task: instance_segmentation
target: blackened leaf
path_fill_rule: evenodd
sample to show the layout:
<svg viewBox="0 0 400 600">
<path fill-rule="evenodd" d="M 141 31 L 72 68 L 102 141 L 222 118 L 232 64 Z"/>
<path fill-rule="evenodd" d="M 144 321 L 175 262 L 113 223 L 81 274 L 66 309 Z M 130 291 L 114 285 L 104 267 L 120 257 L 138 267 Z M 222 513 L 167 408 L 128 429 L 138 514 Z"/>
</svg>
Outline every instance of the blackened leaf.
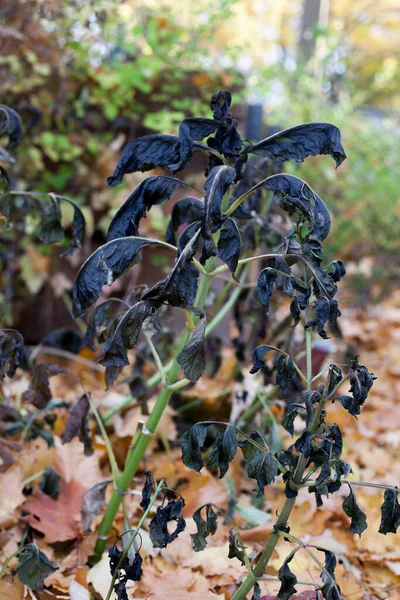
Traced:
<svg viewBox="0 0 400 600">
<path fill-rule="evenodd" d="M 275 269 L 269 267 L 262 270 L 259 275 L 257 282 L 257 289 L 258 297 L 260 301 L 266 312 L 265 314 L 268 315 L 269 313 L 269 308 L 272 297 L 273 289 L 277 279 L 277 273 Z"/>
<path fill-rule="evenodd" d="M 346 156 L 341 143 L 340 132 L 338 128 L 328 123 L 307 123 L 281 131 L 265 139 L 250 147 L 248 151 L 259 156 L 265 156 L 270 158 L 279 164 L 287 160 L 293 160 L 297 162 L 301 162 L 308 156 L 314 156 L 322 154 L 329 154 L 334 158 L 337 168 L 345 160 Z"/>
<path fill-rule="evenodd" d="M 324 328 L 327 321 L 334 325 L 336 324 L 338 316 L 340 318 L 341 313 L 338 307 L 338 303 L 336 300 L 323 297 L 318 299 L 313 307 L 313 319 L 306 324 L 306 327 L 318 328 L 319 335 L 324 339 L 329 339 Z"/>
<path fill-rule="evenodd" d="M 240 445 L 245 461 L 246 472 L 249 477 L 257 481 L 257 497 L 264 497 L 264 486 L 268 485 L 273 482 L 278 472 L 278 462 L 274 456 L 269 450 L 265 441 L 258 431 L 253 431 L 250 436 L 257 444 L 265 449 L 265 451 L 248 441 L 243 442 Z"/>
<path fill-rule="evenodd" d="M 193 426 L 181 436 L 180 441 L 182 452 L 182 459 L 184 464 L 189 468 L 200 472 L 204 464 L 201 453 L 201 450 L 204 444 L 207 434 L 209 423 L 198 423 Z"/>
<path fill-rule="evenodd" d="M 398 490 L 394 489 L 386 489 L 384 493 L 384 501 L 381 507 L 381 520 L 379 529 L 379 533 L 385 535 L 388 533 L 396 533 L 398 528 L 400 525 L 400 508 L 398 500 Z"/>
<path fill-rule="evenodd" d="M 276 385 L 281 387 L 281 398 L 286 391 L 290 382 L 296 373 L 293 360 L 289 355 L 283 355 L 279 357 L 277 364 L 277 368 Z"/>
<path fill-rule="evenodd" d="M 278 573 L 278 578 L 281 582 L 281 586 L 279 590 L 278 595 L 279 600 L 288 600 L 291 596 L 297 592 L 295 586 L 297 583 L 297 578 L 291 571 L 288 564 L 292 559 L 294 555 L 293 551 L 287 558 L 284 562 Z"/>
<path fill-rule="evenodd" d="M 12 570 L 13 575 L 17 574 L 19 581 L 27 586 L 32 590 L 42 591 L 44 580 L 52 573 L 58 569 L 58 565 L 52 561 L 50 561 L 44 553 L 40 551 L 36 544 L 31 543 L 23 547 L 18 556 L 18 565 Z"/>
<path fill-rule="evenodd" d="M 37 202 L 37 206 L 40 214 L 39 236 L 41 240 L 47 244 L 58 243 L 62 242 L 65 234 L 61 222 L 61 212 L 58 200 L 54 195 L 50 195 L 50 202 Z"/>
<path fill-rule="evenodd" d="M 218 513 L 213 511 L 212 504 L 207 504 L 198 508 L 193 515 L 193 519 L 197 527 L 197 534 L 190 534 L 193 551 L 198 552 L 204 550 L 207 544 L 206 538 L 210 535 L 213 535 L 217 529 L 217 521 Z M 203 519 L 201 513 L 204 508 L 206 509 L 206 520 Z"/>
<path fill-rule="evenodd" d="M 103 285 L 111 285 L 117 278 L 122 277 L 131 266 L 141 260 L 140 250 L 149 245 L 153 245 L 157 242 L 150 242 L 144 238 L 134 237 L 126 237 L 113 240 L 105 244 L 96 250 L 85 262 L 78 273 L 73 285 L 72 296 L 73 301 L 72 314 L 75 319 L 83 315 L 86 309 L 90 306 L 100 297 Z"/>
<path fill-rule="evenodd" d="M 230 425 L 229 427 L 224 427 L 218 432 L 213 449 L 209 457 L 209 463 L 211 468 L 219 468 L 220 473 L 218 478 L 222 479 L 228 470 L 230 463 L 236 455 L 238 444 L 234 427 Z"/>
<path fill-rule="evenodd" d="M 171 214 L 171 218 L 166 231 L 166 242 L 174 245 L 176 243 L 175 234 L 179 227 L 185 223 L 190 224 L 202 220 L 204 213 L 204 201 L 193 197 L 187 197 L 176 202 L 173 207 Z"/>
<path fill-rule="evenodd" d="M 149 300 L 159 303 L 166 303 L 172 306 L 184 308 L 190 307 L 196 297 L 199 272 L 192 262 L 197 246 L 197 242 L 200 232 L 198 229 L 180 252 L 175 264 L 169 275 L 157 283 L 142 296 L 142 300 Z M 178 240 L 178 250 L 182 247 Z"/>
<path fill-rule="evenodd" d="M 63 196 L 57 196 L 53 194 L 49 194 L 50 197 L 53 196 L 69 204 L 73 207 L 73 222 L 72 220 L 73 235 L 70 243 L 66 250 L 60 255 L 63 256 L 70 255 L 72 254 L 81 247 L 85 233 L 86 224 L 85 219 L 83 213 L 81 209 L 76 203 L 69 199 Z"/>
<path fill-rule="evenodd" d="M 110 299 L 96 306 L 91 315 L 90 318 L 82 345 L 94 350 L 94 342 L 95 338 L 101 338 L 102 334 L 106 331 L 111 319 L 114 308 L 124 306 L 123 304 L 115 301 L 115 299 Z"/>
<path fill-rule="evenodd" d="M 268 352 L 273 350 L 278 352 L 282 352 L 277 348 L 272 346 L 266 345 L 257 346 L 253 353 L 252 358 L 253 362 L 253 366 L 250 371 L 251 374 L 255 374 L 261 369 L 266 367 L 266 363 L 262 359 Z"/>
<path fill-rule="evenodd" d="M 333 271 L 331 274 L 332 277 L 335 282 L 339 282 L 346 273 L 346 271 L 344 263 L 340 260 L 336 261 L 334 261 L 329 265 L 332 269 L 333 266 Z"/>
<path fill-rule="evenodd" d="M 358 402 L 351 396 L 346 395 L 342 395 L 334 398 L 334 400 L 338 401 L 351 415 L 356 417 L 361 412 L 361 408 Z"/>
<path fill-rule="evenodd" d="M 0 380 L 4 378 L 7 370 L 7 376 L 12 378 L 23 358 L 24 348 L 24 340 L 21 334 L 15 330 L 8 329 L 4 330 L 0 330 Z"/>
<path fill-rule="evenodd" d="M 321 572 L 321 578 L 324 584 L 321 590 L 322 595 L 325 600 L 345 600 L 341 595 L 340 588 L 336 582 L 334 572 L 336 567 L 337 561 L 334 553 L 321 547 L 317 547 L 317 549 L 325 554 L 325 560 L 324 571 Z"/>
<path fill-rule="evenodd" d="M 366 366 L 359 363 L 357 357 L 351 364 L 351 371 L 349 376 L 349 380 L 351 385 L 350 390 L 357 402 L 362 405 L 365 401 L 376 377 L 374 374 L 369 372 Z"/>
<path fill-rule="evenodd" d="M 329 428 L 329 432 L 325 436 L 325 438 L 321 444 L 321 449 L 325 451 L 328 456 L 332 457 L 339 457 L 342 451 L 343 447 L 343 441 L 341 433 L 338 425 L 334 424 Z"/>
<path fill-rule="evenodd" d="M 60 481 L 61 477 L 51 465 L 45 469 L 41 478 L 39 487 L 44 493 L 53 499 L 57 500 L 60 489 Z"/>
<path fill-rule="evenodd" d="M 93 520 L 100 514 L 105 502 L 105 496 L 108 485 L 112 482 L 112 477 L 99 482 L 90 488 L 83 494 L 82 499 L 81 507 L 82 529 L 84 533 L 90 532 L 90 527 Z"/>
<path fill-rule="evenodd" d="M 123 237 L 132 236 L 137 235 L 140 220 L 150 210 L 152 206 L 157 205 L 170 198 L 178 187 L 186 184 L 178 179 L 167 176 L 150 176 L 145 179 L 137 186 L 120 207 L 114 216 L 109 227 L 107 235 L 107 241 Z"/>
<path fill-rule="evenodd" d="M 211 170 L 204 184 L 205 194 L 205 210 L 201 230 L 203 241 L 203 249 L 201 259 L 203 265 L 209 257 L 217 255 L 217 249 L 211 235 L 221 228 L 224 219 L 221 210 L 221 203 L 231 184 L 235 181 L 236 173 L 234 169 L 228 166 L 217 166 Z"/>
<path fill-rule="evenodd" d="M 146 478 L 145 483 L 142 489 L 142 498 L 140 504 L 144 511 L 147 509 L 150 503 L 152 492 L 154 486 L 154 482 L 153 477 L 150 471 L 145 471 L 144 473 Z"/>
<path fill-rule="evenodd" d="M 147 171 L 157 167 L 162 167 L 179 160 L 179 137 L 170 135 L 153 134 L 153 135 L 144 136 L 127 144 L 123 151 L 112 176 L 107 178 L 107 185 L 112 187 L 121 184 L 124 173 L 130 173 L 138 171 Z"/>
<path fill-rule="evenodd" d="M 108 554 L 109 558 L 110 572 L 113 576 L 118 567 L 118 581 L 114 586 L 114 590 L 117 595 L 118 600 L 127 600 L 128 598 L 126 590 L 126 584 L 128 580 L 137 582 L 141 580 L 142 572 L 142 559 L 139 552 L 136 552 L 132 562 L 130 562 L 129 552 L 120 563 L 123 552 L 121 551 L 114 545 L 110 548 Z"/>
<path fill-rule="evenodd" d="M 327 392 L 327 397 L 334 391 L 342 379 L 342 372 L 340 368 L 336 365 L 332 364 L 330 366 L 330 374 L 328 387 Z"/>
<path fill-rule="evenodd" d="M 89 421 L 89 416 L 88 416 L 90 405 L 88 394 L 83 394 L 78 401 L 70 410 L 69 418 L 68 418 L 65 429 L 61 438 L 63 444 L 70 442 L 73 438 L 77 437 L 84 445 L 84 451 L 86 456 L 92 455 L 94 451 L 92 446 L 92 442 L 90 434 Z"/>
<path fill-rule="evenodd" d="M 106 367 L 122 367 L 129 364 L 127 353 L 127 349 L 132 349 L 137 343 L 140 332 L 144 322 L 155 310 L 151 302 L 140 301 L 127 311 L 120 321 L 112 337 L 107 340 L 103 347 L 104 354 L 102 358 L 99 362 Z"/>
<path fill-rule="evenodd" d="M 179 128 L 179 160 L 175 162 L 175 160 L 170 162 L 168 165 L 172 172 L 178 171 L 184 168 L 188 163 L 192 155 L 192 152 L 195 141 L 200 141 L 215 131 L 220 124 L 221 123 L 212 119 L 202 118 L 190 117 L 181 121 Z"/>
<path fill-rule="evenodd" d="M 153 547 L 160 548 L 164 548 L 175 539 L 186 527 L 186 523 L 182 515 L 182 509 L 185 503 L 183 499 L 177 500 L 170 500 L 166 507 L 158 507 L 155 515 L 151 521 L 149 526 L 150 538 L 153 544 Z M 168 521 L 176 521 L 176 529 L 171 533 L 168 532 Z"/>
<path fill-rule="evenodd" d="M 28 389 L 23 394 L 23 401 L 34 405 L 37 409 L 44 409 L 52 397 L 49 382 L 50 377 L 64 373 L 69 373 L 66 369 L 55 364 L 49 364 L 43 363 L 36 366 L 33 373 Z"/>
<path fill-rule="evenodd" d="M 105 374 L 106 390 L 107 390 L 111 389 L 121 373 L 124 367 L 110 366 L 105 368 Z"/>
<path fill-rule="evenodd" d="M 0 105 L 0 136 L 6 134 L 8 137 L 7 150 L 13 150 L 20 144 L 23 135 L 21 118 L 16 111 L 9 107 L 4 105 Z"/>
<path fill-rule="evenodd" d="M 228 217 L 223 224 L 217 246 L 217 252 L 218 256 L 229 268 L 233 275 L 235 273 L 240 255 L 241 245 L 241 240 L 238 228 L 234 220 Z"/>
<path fill-rule="evenodd" d="M 136 552 L 133 560 L 129 567 L 126 571 L 126 579 L 132 581 L 137 582 L 141 580 L 142 572 L 142 566 L 143 560 L 139 552 Z"/>
<path fill-rule="evenodd" d="M 200 378 L 204 371 L 206 365 L 205 358 L 204 341 L 206 325 L 206 317 L 204 311 L 200 311 L 200 319 L 194 329 L 190 332 L 190 336 L 188 342 L 175 358 L 182 368 L 185 376 L 188 380 L 194 383 Z"/>
<path fill-rule="evenodd" d="M 342 506 L 343 510 L 348 517 L 351 518 L 350 528 L 350 532 L 357 534 L 361 537 L 362 533 L 368 527 L 367 522 L 367 516 L 362 509 L 358 506 L 356 496 L 352 487 L 349 487 L 349 496 L 344 499 Z"/>
<path fill-rule="evenodd" d="M 285 430 L 289 432 L 293 437 L 294 431 L 294 421 L 297 415 L 303 413 L 305 408 L 303 405 L 297 403 L 293 403 L 288 406 L 281 422 L 281 423 Z"/>
<path fill-rule="evenodd" d="M 295 449 L 299 452 L 303 453 L 306 458 L 310 457 L 313 451 L 313 443 L 312 445 L 314 434 L 306 429 L 302 434 L 296 441 L 295 445 Z"/>
<path fill-rule="evenodd" d="M 241 545 L 238 539 L 238 534 L 232 530 L 229 530 L 229 549 L 228 558 L 236 558 L 240 561 L 242 565 L 245 565 L 245 558 L 246 554 L 245 550 Z"/>
</svg>

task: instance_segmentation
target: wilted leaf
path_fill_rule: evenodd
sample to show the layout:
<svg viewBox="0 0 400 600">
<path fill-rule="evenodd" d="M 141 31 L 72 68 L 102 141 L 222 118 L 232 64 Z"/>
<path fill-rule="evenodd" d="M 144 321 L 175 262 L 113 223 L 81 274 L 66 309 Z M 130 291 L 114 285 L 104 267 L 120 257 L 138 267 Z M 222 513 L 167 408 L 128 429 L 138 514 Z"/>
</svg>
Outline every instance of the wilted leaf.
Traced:
<svg viewBox="0 0 400 600">
<path fill-rule="evenodd" d="M 367 522 L 367 516 L 362 509 L 358 506 L 355 494 L 351 486 L 349 488 L 349 496 L 344 499 L 342 506 L 343 510 L 347 516 L 351 518 L 350 531 L 357 534 L 361 537 L 362 533 L 368 527 Z"/>
<path fill-rule="evenodd" d="M 223 223 L 223 226 L 220 232 L 220 235 L 217 246 L 217 252 L 218 256 L 229 268 L 232 274 L 234 275 L 240 257 L 241 241 L 239 230 L 234 220 L 230 218 L 226 218 Z"/>
<path fill-rule="evenodd" d="M 80 207 L 76 203 L 69 199 L 63 196 L 55 196 L 59 199 L 69 204 L 73 207 L 73 218 L 72 225 L 73 233 L 71 241 L 69 245 L 65 251 L 60 256 L 65 256 L 73 254 L 76 250 L 80 248 L 84 239 L 86 224 L 84 215 Z"/>
<path fill-rule="evenodd" d="M 140 505 L 144 511 L 147 509 L 150 503 L 153 487 L 154 489 L 154 480 L 152 475 L 150 471 L 145 471 L 144 473 L 146 478 L 145 483 L 142 489 L 142 497 Z"/>
<path fill-rule="evenodd" d="M 394 489 L 386 489 L 384 493 L 384 501 L 381 507 L 381 520 L 379 529 L 379 533 L 385 535 L 388 533 L 396 533 L 398 528 L 400 525 L 400 508 L 398 500 L 398 490 Z"/>
<path fill-rule="evenodd" d="M 83 394 L 75 405 L 71 409 L 65 429 L 61 439 L 63 444 L 70 442 L 73 438 L 77 437 L 84 445 L 85 453 L 86 456 L 90 456 L 94 452 L 90 433 L 89 421 L 89 417 L 88 415 L 90 407 L 90 403 L 88 394 Z"/>
<path fill-rule="evenodd" d="M 313 319 L 306 324 L 306 327 L 318 328 L 319 335 L 324 339 L 329 339 L 324 328 L 327 321 L 334 325 L 337 323 L 337 318 L 341 316 L 341 313 L 338 307 L 338 303 L 336 300 L 323 297 L 318 299 L 312 307 L 313 311 Z"/>
<path fill-rule="evenodd" d="M 5 375 L 7 366 L 8 364 L 7 376 L 12 378 L 23 357 L 24 340 L 21 334 L 16 330 L 0 330 L 0 379 L 3 379 Z"/>
<path fill-rule="evenodd" d="M 179 159 L 179 137 L 170 135 L 153 134 L 153 135 L 144 136 L 127 144 L 123 150 L 114 172 L 113 175 L 107 178 L 107 186 L 116 186 L 120 184 L 125 173 L 131 173 L 137 171 L 147 171 L 157 167 L 163 167 L 173 163 Z"/>
<path fill-rule="evenodd" d="M 206 317 L 204 312 L 200 311 L 200 319 L 194 329 L 190 332 L 190 336 L 188 342 L 177 355 L 176 359 L 182 368 L 185 376 L 188 380 L 194 383 L 200 378 L 204 371 L 206 365 L 205 361 L 204 340 L 206 325 Z"/>
<path fill-rule="evenodd" d="M 303 414 L 305 409 L 304 405 L 293 403 L 288 406 L 281 422 L 282 426 L 293 436 L 294 432 L 294 421 L 298 414 Z"/>
<path fill-rule="evenodd" d="M 72 314 L 75 319 L 83 315 L 86 309 L 90 306 L 100 297 L 103 285 L 111 285 L 117 278 L 122 277 L 131 266 L 141 260 L 140 250 L 149 245 L 154 245 L 156 242 L 149 241 L 144 238 L 130 237 L 126 237 L 113 240 L 105 244 L 96 250 L 85 262 L 78 273 L 73 285 L 72 296 L 73 301 Z"/>
<path fill-rule="evenodd" d="M 297 162 L 302 162 L 308 155 L 315 156 L 321 154 L 330 154 L 334 159 L 337 167 L 345 160 L 346 156 L 340 140 L 340 132 L 338 128 L 328 123 L 307 123 L 281 131 L 247 148 L 247 152 L 250 152 L 259 156 L 265 156 L 270 158 L 279 164 L 287 160 L 293 160 Z"/>
<path fill-rule="evenodd" d="M 219 122 L 211 119 L 191 117 L 185 119 L 180 123 L 179 130 L 179 161 L 171 161 L 167 166 L 174 172 L 181 170 L 188 164 L 192 155 L 192 151 L 196 140 L 198 141 L 202 140 L 207 136 L 214 132 L 220 124 Z"/>
<path fill-rule="evenodd" d="M 229 534 L 229 549 L 228 558 L 236 558 L 240 561 L 242 565 L 245 565 L 245 559 L 246 553 L 244 548 L 240 544 L 237 533 L 230 529 Z"/>
<path fill-rule="evenodd" d="M 185 519 L 183 518 L 182 511 L 185 504 L 184 500 L 182 498 L 178 500 L 170 500 L 166 507 L 158 507 L 155 515 L 149 524 L 150 538 L 155 548 L 164 548 L 175 539 L 185 529 L 186 525 Z M 176 521 L 176 529 L 171 533 L 168 532 L 168 521 Z"/>
<path fill-rule="evenodd" d="M 209 464 L 211 468 L 219 468 L 220 473 L 218 478 L 222 479 L 228 470 L 230 462 L 232 461 L 236 454 L 238 446 L 235 429 L 233 426 L 229 425 L 230 426 L 221 428 L 217 435 L 213 449 L 209 456 Z"/>
<path fill-rule="evenodd" d="M 283 355 L 279 357 L 277 364 L 277 368 L 276 385 L 281 387 L 281 398 L 286 391 L 289 384 L 292 379 L 296 374 L 296 370 L 294 366 L 293 359 L 287 355 Z"/>
<path fill-rule="evenodd" d="M 94 342 L 95 338 L 99 339 L 110 324 L 111 316 L 115 307 L 123 307 L 123 304 L 115 301 L 115 299 L 110 299 L 96 306 L 91 315 L 82 345 L 88 347 L 92 350 L 94 350 Z"/>
<path fill-rule="evenodd" d="M 256 493 L 257 497 L 263 497 L 264 493 L 264 487 L 274 481 L 278 473 L 278 462 L 274 456 L 270 451 L 264 439 L 258 431 L 253 431 L 250 436 L 258 445 L 257 447 L 249 441 L 242 442 L 240 445 L 245 461 L 245 467 L 247 475 L 252 479 L 257 480 L 257 488 Z"/>
<path fill-rule="evenodd" d="M 0 136 L 6 134 L 8 137 L 8 142 L 6 146 L 7 150 L 13 150 L 19 145 L 23 137 L 22 124 L 19 114 L 11 108 L 2 104 L 0 106 Z"/>
<path fill-rule="evenodd" d="M 257 373 L 258 371 L 266 366 L 265 362 L 261 358 L 271 351 L 276 351 L 281 352 L 279 349 L 273 346 L 265 345 L 259 345 L 254 351 L 252 356 L 253 364 L 252 369 L 251 367 L 250 373 L 253 374 Z"/>
<path fill-rule="evenodd" d="M 168 225 L 165 238 L 166 242 L 174 245 L 176 242 L 175 233 L 183 223 L 191 224 L 202 220 L 204 213 L 204 201 L 193 197 L 187 197 L 176 202 L 173 207 L 171 214 L 171 218 Z"/>
<path fill-rule="evenodd" d="M 53 572 L 58 569 L 58 565 L 52 561 L 48 559 L 46 555 L 42 552 L 39 549 L 34 543 L 24 546 L 18 555 L 18 564 L 13 570 L 13 575 L 17 574 L 19 580 L 28 587 L 33 590 L 39 591 L 43 591 L 43 581 Z"/>
<path fill-rule="evenodd" d="M 278 572 L 278 578 L 281 582 L 281 586 L 279 590 L 278 595 L 279 600 L 288 600 L 291 596 L 297 592 L 295 586 L 297 583 L 297 578 L 291 571 L 288 564 L 292 559 L 294 555 L 293 551 L 286 559 L 283 564 L 280 568 Z"/>
<path fill-rule="evenodd" d="M 90 526 L 95 517 L 100 514 L 105 501 L 106 490 L 110 482 L 112 482 L 112 477 L 99 482 L 85 492 L 82 497 L 81 511 L 82 525 L 82 530 L 85 534 L 90 531 Z"/>
<path fill-rule="evenodd" d="M 23 394 L 23 401 L 32 404 L 39 409 L 45 409 L 52 396 L 49 383 L 50 377 L 64 373 L 69 373 L 66 369 L 55 364 L 41 363 L 35 367 L 28 389 Z"/>
<path fill-rule="evenodd" d="M 197 423 L 182 435 L 180 439 L 180 443 L 182 450 L 182 460 L 186 467 L 200 472 L 204 465 L 201 453 L 201 450 L 204 444 L 206 438 L 209 425 L 208 423 Z"/>
<path fill-rule="evenodd" d="M 53 499 L 57 500 L 60 489 L 60 481 L 61 477 L 51 465 L 45 469 L 41 478 L 39 487 L 41 491 L 42 491 Z"/>
<path fill-rule="evenodd" d="M 204 550 L 207 544 L 206 538 L 210 535 L 213 535 L 217 529 L 217 521 L 218 513 L 213 511 L 212 504 L 207 504 L 198 508 L 193 515 L 193 520 L 195 521 L 197 528 L 197 534 L 190 534 L 193 551 L 198 552 Z M 201 511 L 205 508 L 206 510 L 206 519 L 205 521 L 201 515 Z"/>
<path fill-rule="evenodd" d="M 150 210 L 152 206 L 160 204 L 171 197 L 171 196 L 180 185 L 188 185 L 178 179 L 166 176 L 150 176 L 145 179 L 137 186 L 120 207 L 114 216 L 110 224 L 107 235 L 108 241 L 118 238 L 137 235 L 140 220 Z"/>
</svg>

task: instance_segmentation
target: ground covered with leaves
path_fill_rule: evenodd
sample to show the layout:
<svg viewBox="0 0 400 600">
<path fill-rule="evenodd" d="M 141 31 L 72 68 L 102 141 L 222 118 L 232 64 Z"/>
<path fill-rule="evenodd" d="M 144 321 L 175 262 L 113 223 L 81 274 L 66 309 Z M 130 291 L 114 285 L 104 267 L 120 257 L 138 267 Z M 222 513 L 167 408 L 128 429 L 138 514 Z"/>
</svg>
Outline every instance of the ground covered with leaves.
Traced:
<svg viewBox="0 0 400 600">
<path fill-rule="evenodd" d="M 89 566 L 104 505 L 112 494 L 112 475 L 103 438 L 93 422 L 90 426 L 79 415 L 87 401 L 75 379 L 58 369 L 51 378 L 50 400 L 55 408 L 41 417 L 38 397 L 49 393 L 42 381 L 37 396 L 25 372 L 19 370 L 13 380 L 3 383 L 4 402 L 1 406 L 2 434 L 0 441 L 0 564 L 5 565 L 0 582 L 0 599 L 42 598 L 46 600 L 69 597 L 75 600 L 106 598 L 111 584 L 110 558 L 106 552 L 99 563 Z M 201 506 L 211 501 L 232 517 L 247 548 L 255 557 L 265 544 L 284 499 L 283 483 L 266 486 L 265 500 L 254 502 L 253 482 L 246 477 L 239 455 L 232 461 L 227 477 L 222 481 L 208 469 L 198 473 L 183 466 L 178 440 L 181 433 L 174 409 L 170 407 L 165 414 L 158 434 L 153 440 L 143 465 L 124 501 L 124 513 L 120 512 L 112 530 L 111 565 L 120 558 L 121 533 L 137 525 L 146 506 L 142 493 L 148 469 L 156 481 L 162 480 L 184 498 L 184 507 L 179 495 L 157 501 L 141 527 L 140 561 L 135 562 L 133 578 L 142 570 L 141 582 L 127 582 L 128 598 L 223 600 L 231 597 L 237 583 L 247 572 L 232 549 L 230 525 L 218 516 L 218 528 L 202 552 L 193 552 L 190 535 L 197 531 L 192 515 Z M 383 302 L 363 309 L 345 308 L 340 322 L 345 340 L 356 347 L 361 359 L 378 378 L 357 420 L 338 404 L 330 408 L 330 419 L 339 425 L 344 441 L 343 456 L 354 468 L 350 480 L 373 482 L 394 486 L 400 484 L 400 412 L 397 407 L 400 385 L 400 296 L 399 292 Z M 395 534 L 379 534 L 383 489 L 354 486 L 358 504 L 366 515 L 369 527 L 359 536 L 350 532 L 350 519 L 343 513 L 342 502 L 350 494 L 346 485 L 336 494 L 325 499 L 320 509 L 305 488 L 301 490 L 290 520 L 290 533 L 307 543 L 323 547 L 335 553 L 338 560 L 336 575 L 343 597 L 352 600 L 397 599 L 400 595 L 400 547 Z M 75 374 L 92 393 L 93 400 L 104 417 L 125 398 L 125 385 L 104 393 L 103 369 L 93 361 L 94 357 L 86 348 L 75 360 L 40 354 L 38 362 L 54 362 Z M 191 399 L 197 399 L 205 412 L 218 413 L 218 404 L 230 401 L 232 371 L 236 363 L 233 350 L 223 350 L 221 366 L 212 382 L 205 375 L 191 391 Z M 113 415 L 108 432 L 118 464 L 122 466 L 133 435 L 142 417 L 143 406 L 134 405 L 123 413 Z M 281 539 L 269 564 L 265 579 L 259 581 L 263 600 L 275 600 L 281 583 L 273 580 L 293 546 Z M 319 581 L 320 570 L 305 552 L 299 551 L 289 564 L 299 581 Z M 312 587 L 297 583 L 295 600 L 310 600 L 316 597 Z M 35 417 L 20 423 L 24 411 L 35 407 Z M 53 443 L 46 436 L 46 420 L 52 419 Z M 284 446 L 291 443 L 290 435 L 280 428 Z M 251 381 L 244 370 L 244 386 L 251 393 Z M 26 545 L 24 551 L 7 562 L 22 543 Z M 182 530 L 173 542 L 164 547 L 175 531 Z M 276 416 L 280 416 L 281 405 L 271 407 Z M 68 412 L 65 403 L 71 403 L 75 407 Z M 35 427 L 43 433 L 35 437 Z"/>
</svg>

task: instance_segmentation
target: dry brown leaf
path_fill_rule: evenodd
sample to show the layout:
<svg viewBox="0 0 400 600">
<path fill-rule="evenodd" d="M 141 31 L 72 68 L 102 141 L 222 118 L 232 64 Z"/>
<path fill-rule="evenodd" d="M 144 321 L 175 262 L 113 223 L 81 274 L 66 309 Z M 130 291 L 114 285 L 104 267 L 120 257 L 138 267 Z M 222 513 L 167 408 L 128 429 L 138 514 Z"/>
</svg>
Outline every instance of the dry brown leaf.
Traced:
<svg viewBox="0 0 400 600">
<path fill-rule="evenodd" d="M 45 534 L 45 541 L 49 543 L 55 543 L 75 539 L 81 535 L 81 516 L 80 512 L 82 497 L 85 489 L 73 479 L 66 483 L 61 481 L 59 495 L 56 501 L 40 490 L 36 490 L 35 495 L 31 496 L 24 505 L 24 511 L 31 513 L 23 518 L 35 529 Z"/>
<path fill-rule="evenodd" d="M 56 457 L 54 467 L 67 482 L 73 479 L 80 484 L 86 489 L 90 488 L 103 478 L 99 465 L 99 459 L 96 452 L 91 456 L 88 457 L 84 455 L 84 450 L 83 445 L 78 439 L 74 439 L 67 444 L 63 445 L 59 437 L 55 437 Z"/>
<path fill-rule="evenodd" d="M 24 596 L 24 585 L 17 580 L 15 580 L 12 582 L 2 579 L 0 582 L 0 600 L 23 600 Z"/>
<path fill-rule="evenodd" d="M 25 501 L 25 497 L 22 492 L 23 475 L 19 466 L 17 466 L 10 469 L 5 473 L 0 476 L 0 527 L 6 528 L 10 527 L 17 522 L 17 517 L 15 514 L 15 509 Z"/>
</svg>

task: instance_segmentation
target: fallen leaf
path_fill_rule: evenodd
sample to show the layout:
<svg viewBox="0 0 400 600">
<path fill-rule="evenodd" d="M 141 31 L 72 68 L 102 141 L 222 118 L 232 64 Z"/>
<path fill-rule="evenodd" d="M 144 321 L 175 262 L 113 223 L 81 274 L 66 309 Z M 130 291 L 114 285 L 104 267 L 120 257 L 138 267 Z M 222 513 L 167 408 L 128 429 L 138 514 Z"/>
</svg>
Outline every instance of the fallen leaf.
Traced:
<svg viewBox="0 0 400 600">
<path fill-rule="evenodd" d="M 99 481 L 103 479 L 99 464 L 99 458 L 96 452 L 91 456 L 87 457 L 84 453 L 84 449 L 82 444 L 79 440 L 75 439 L 63 446 L 60 438 L 55 437 L 56 454 L 56 458 L 54 466 L 58 473 L 68 482 L 73 479 L 80 484 L 86 489 L 93 487 Z"/>
<path fill-rule="evenodd" d="M 40 490 L 36 490 L 34 495 L 31 496 L 24 505 L 23 508 L 29 514 L 23 517 L 33 528 L 45 534 L 45 542 L 52 543 L 75 539 L 81 535 L 81 520 L 80 513 L 82 497 L 85 489 L 73 479 L 67 483 L 62 482 L 60 486 L 60 492 L 57 500 L 54 500 Z"/>
<path fill-rule="evenodd" d="M 10 527 L 17 522 L 17 517 L 15 514 L 15 509 L 25 501 L 25 497 L 22 492 L 22 488 L 23 476 L 20 468 L 17 466 L 12 468 L 0 476 L 0 527 L 6 528 Z"/>
</svg>

